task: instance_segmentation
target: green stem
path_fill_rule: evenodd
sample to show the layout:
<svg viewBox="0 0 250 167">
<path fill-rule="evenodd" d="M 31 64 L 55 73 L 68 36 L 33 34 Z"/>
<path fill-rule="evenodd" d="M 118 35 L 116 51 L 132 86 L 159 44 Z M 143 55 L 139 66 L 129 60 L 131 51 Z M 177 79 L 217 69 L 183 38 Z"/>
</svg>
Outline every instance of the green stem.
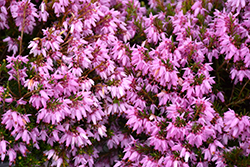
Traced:
<svg viewBox="0 0 250 167">
<path fill-rule="evenodd" d="M 250 80 L 248 80 L 244 85 L 241 90 L 238 96 L 239 99 L 240 97 L 240 96 L 242 93 L 244 89 Z"/>
<path fill-rule="evenodd" d="M 28 6 L 28 2 L 30 1 L 27 1 L 24 8 L 23 19 L 22 25 L 21 36 L 19 42 L 20 42 L 19 47 L 19 55 L 23 54 L 22 53 L 22 43 L 24 31 L 25 24 L 26 10 Z M 19 68 L 17 64 L 17 79 L 18 83 L 19 95 L 21 98 L 21 88 L 20 79 Z"/>
<path fill-rule="evenodd" d="M 19 43 L 20 41 L 19 50 L 19 55 L 21 55 L 22 51 L 22 43 L 24 31 L 25 24 L 26 10 L 28 6 L 28 1 L 27 1 L 24 8 L 23 18 L 22 27 L 20 40 Z"/>
<path fill-rule="evenodd" d="M 144 89 L 141 89 L 141 90 L 146 97 L 147 95 L 147 97 L 154 105 L 154 101 L 148 94 Z"/>
<path fill-rule="evenodd" d="M 218 68 L 217 68 L 216 73 L 218 80 L 219 85 L 220 83 L 220 76 L 218 70 L 220 67 L 219 68 L 218 66 L 218 59 L 216 62 L 216 68 L 217 66 Z M 225 62 L 224 60 L 223 64 Z"/>
<path fill-rule="evenodd" d="M 100 67 L 100 66 L 104 64 L 102 61 L 99 65 L 89 71 L 84 77 L 86 77 L 92 72 L 96 69 Z"/>
<path fill-rule="evenodd" d="M 224 61 L 217 69 L 216 72 L 218 72 L 227 62 L 228 64 L 228 61 Z"/>
<path fill-rule="evenodd" d="M 12 96 L 19 97 L 14 93 L 13 93 L 9 87 L 9 85 L 7 85 L 7 88 L 12 95 Z"/>
<path fill-rule="evenodd" d="M 238 101 L 227 104 L 226 107 L 230 107 L 228 106 L 233 105 L 241 103 L 245 101 L 246 100 L 250 99 L 250 95 L 244 98 L 245 99 L 238 100 Z"/>
<path fill-rule="evenodd" d="M 34 90 L 30 92 L 28 92 L 22 97 L 25 98 L 33 94 L 34 93 L 38 92 L 40 90 Z"/>
<path fill-rule="evenodd" d="M 235 87 L 235 83 L 233 86 L 233 87 L 229 101 L 230 102 L 232 100 Z"/>
</svg>

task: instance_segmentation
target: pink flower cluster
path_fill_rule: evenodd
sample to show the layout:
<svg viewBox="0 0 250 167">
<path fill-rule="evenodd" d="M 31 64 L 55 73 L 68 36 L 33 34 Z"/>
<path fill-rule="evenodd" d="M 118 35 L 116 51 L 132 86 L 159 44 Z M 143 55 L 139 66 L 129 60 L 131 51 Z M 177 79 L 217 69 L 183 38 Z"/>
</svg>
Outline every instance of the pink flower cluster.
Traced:
<svg viewBox="0 0 250 167">
<path fill-rule="evenodd" d="M 242 156 L 250 156 L 250 116 L 240 115 L 229 106 L 250 99 L 249 95 L 234 103 L 225 96 L 225 92 L 217 85 L 224 76 L 219 76 L 220 70 L 225 67 L 230 81 L 245 88 L 250 78 L 250 0 L 228 1 L 219 5 L 213 1 L 191 1 L 187 0 L 175 1 L 149 1 L 150 10 L 137 0 L 46 0 L 34 2 L 29 0 L 1 0 L 0 5 L 0 29 L 7 32 L 14 28 L 13 36 L 5 36 L 2 40 L 6 45 L 6 68 L 8 79 L 0 89 L 1 122 L 0 131 L 0 155 L 3 162 L 7 155 L 10 165 L 21 161 L 18 155 L 25 158 L 35 150 L 40 150 L 52 166 L 93 166 L 97 167 L 106 166 L 141 166 L 146 167 L 163 166 L 167 167 L 210 166 L 222 167 L 228 165 L 224 154 L 238 148 L 242 150 Z M 10 28 L 9 17 L 15 22 L 15 27 Z M 27 34 L 34 39 L 29 42 Z M 238 144 L 231 145 L 231 140 Z M 219 103 L 222 107 L 216 107 Z"/>
</svg>

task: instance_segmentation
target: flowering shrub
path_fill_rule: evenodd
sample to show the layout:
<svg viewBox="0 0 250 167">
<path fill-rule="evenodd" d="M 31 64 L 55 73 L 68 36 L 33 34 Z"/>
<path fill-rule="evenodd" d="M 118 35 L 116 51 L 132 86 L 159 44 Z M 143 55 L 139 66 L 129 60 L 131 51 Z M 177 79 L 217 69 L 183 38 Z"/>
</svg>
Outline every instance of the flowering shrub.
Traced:
<svg viewBox="0 0 250 167">
<path fill-rule="evenodd" d="M 250 0 L 197 0 L 167 1 L 149 0 L 146 4 L 137 0 L 33 0 L 0 0 L 0 48 L 1 52 L 0 81 L 0 113 L 1 117 L 0 136 L 0 155 L 2 161 L 8 160 L 10 165 L 23 166 L 99 166 L 141 166 L 145 167 L 166 166 L 182 167 L 193 166 L 246 166 L 250 164 L 250 118 L 248 113 L 250 98 L 250 47 Z"/>
</svg>

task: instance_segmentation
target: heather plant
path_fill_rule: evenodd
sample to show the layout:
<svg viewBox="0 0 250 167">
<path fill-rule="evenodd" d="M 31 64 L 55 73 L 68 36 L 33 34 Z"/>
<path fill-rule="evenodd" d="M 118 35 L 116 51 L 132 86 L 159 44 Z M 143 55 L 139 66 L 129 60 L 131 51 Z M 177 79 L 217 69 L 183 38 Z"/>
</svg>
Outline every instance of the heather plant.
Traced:
<svg viewBox="0 0 250 167">
<path fill-rule="evenodd" d="M 249 115 L 250 89 L 250 0 L 196 0 L 167 1 L 151 0 L 147 1 L 129 0 L 14 0 L 0 0 L 0 49 L 1 53 L 0 80 L 0 114 L 1 118 L 0 135 L 0 155 L 2 161 L 8 161 L 10 165 L 26 167 L 27 166 L 116 166 L 170 167 L 205 166 L 250 166 L 250 119 Z"/>
</svg>

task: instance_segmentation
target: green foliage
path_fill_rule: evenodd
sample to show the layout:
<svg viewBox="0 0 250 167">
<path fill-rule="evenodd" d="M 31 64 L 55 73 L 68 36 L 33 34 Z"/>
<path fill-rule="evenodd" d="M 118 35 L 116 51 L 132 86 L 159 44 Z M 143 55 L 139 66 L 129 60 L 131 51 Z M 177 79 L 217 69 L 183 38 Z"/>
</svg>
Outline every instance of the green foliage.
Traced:
<svg viewBox="0 0 250 167">
<path fill-rule="evenodd" d="M 229 167 L 236 167 L 234 166 L 241 167 L 249 167 L 250 161 L 250 155 L 246 156 L 243 155 L 242 149 L 238 148 L 233 149 L 232 151 L 228 152 L 224 152 L 224 158 L 225 158 L 227 163 Z"/>
<path fill-rule="evenodd" d="M 194 0 L 184 0 L 182 3 L 182 8 L 183 14 L 186 14 L 187 11 L 189 11 L 194 3 Z"/>
</svg>

